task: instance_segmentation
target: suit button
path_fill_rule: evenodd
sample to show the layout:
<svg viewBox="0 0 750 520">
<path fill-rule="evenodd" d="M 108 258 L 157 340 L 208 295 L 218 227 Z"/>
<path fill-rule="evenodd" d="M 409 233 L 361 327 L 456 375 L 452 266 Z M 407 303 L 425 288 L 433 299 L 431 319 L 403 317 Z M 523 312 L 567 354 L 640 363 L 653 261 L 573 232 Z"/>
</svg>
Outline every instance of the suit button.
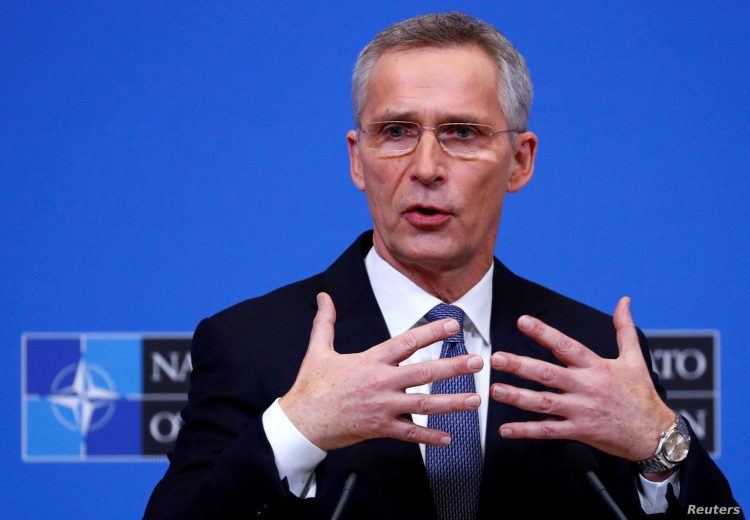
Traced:
<svg viewBox="0 0 750 520">
<path fill-rule="evenodd" d="M 268 508 L 267 504 L 262 504 L 260 507 L 260 509 L 256 511 L 256 517 L 260 518 L 264 517 Z"/>
</svg>

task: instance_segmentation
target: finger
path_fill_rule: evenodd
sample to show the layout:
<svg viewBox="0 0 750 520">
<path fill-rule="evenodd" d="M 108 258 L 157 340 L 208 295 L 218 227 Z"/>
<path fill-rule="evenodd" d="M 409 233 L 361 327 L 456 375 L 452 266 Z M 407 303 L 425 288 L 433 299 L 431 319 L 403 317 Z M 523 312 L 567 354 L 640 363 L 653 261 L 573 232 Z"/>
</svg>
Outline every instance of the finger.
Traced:
<svg viewBox="0 0 750 520">
<path fill-rule="evenodd" d="M 540 421 L 519 422 L 503 424 L 499 429 L 500 434 L 503 438 L 518 439 L 522 438 L 531 439 L 563 439 L 576 440 L 576 433 L 573 425 L 570 421 L 558 419 L 547 419 Z"/>
<path fill-rule="evenodd" d="M 570 411 L 570 407 L 566 401 L 565 396 L 551 392 L 537 391 L 519 388 L 509 385 L 499 384 L 495 383 L 490 390 L 490 394 L 493 400 L 503 403 L 511 405 L 524 410 L 541 413 L 566 417 Z"/>
<path fill-rule="evenodd" d="M 475 393 L 447 394 L 430 394 L 413 393 L 409 394 L 404 394 L 398 406 L 399 413 L 406 413 L 422 415 L 430 415 L 469 411 L 477 409 L 481 403 L 481 399 L 479 395 Z"/>
<path fill-rule="evenodd" d="M 552 351 L 556 358 L 563 362 L 567 365 L 585 368 L 594 364 L 599 358 L 596 354 L 583 345 L 554 328 L 547 325 L 540 320 L 527 315 L 523 315 L 518 320 L 518 327 L 524 334 L 533 339 L 539 344 Z"/>
<path fill-rule="evenodd" d="M 567 391 L 573 391 L 576 387 L 576 381 L 568 369 L 543 361 L 528 357 L 513 354 L 505 352 L 495 352 L 490 359 L 491 368 L 501 371 L 514 374 L 524 379 L 537 382 L 549 387 Z"/>
<path fill-rule="evenodd" d="M 640 346 L 636 329 L 630 311 L 630 297 L 622 297 L 618 302 L 614 312 L 613 319 L 616 330 L 618 347 L 621 355 L 629 356 L 634 354 L 641 355 Z"/>
<path fill-rule="evenodd" d="M 407 388 L 424 385 L 432 382 L 449 379 L 456 376 L 475 373 L 481 370 L 483 366 L 483 361 L 481 357 L 477 355 L 464 355 L 453 358 L 445 358 L 436 360 L 421 362 L 399 367 L 396 369 L 397 377 L 394 382 L 401 388 Z"/>
<path fill-rule="evenodd" d="M 386 436 L 396 439 L 416 443 L 422 443 L 437 446 L 444 446 L 450 444 L 452 438 L 445 432 L 424 427 L 417 425 L 410 421 L 399 417 L 395 419 L 388 431 Z"/>
<path fill-rule="evenodd" d="M 460 327 L 457 321 L 453 319 L 443 319 L 420 326 L 409 330 L 404 333 L 394 337 L 370 349 L 382 361 L 391 364 L 396 364 L 406 359 L 414 353 L 415 351 L 456 334 Z"/>
<path fill-rule="evenodd" d="M 317 302 L 318 308 L 313 322 L 308 349 L 333 349 L 334 333 L 334 327 L 336 319 L 336 312 L 335 307 L 331 298 L 327 293 L 322 292 L 317 295 Z"/>
</svg>

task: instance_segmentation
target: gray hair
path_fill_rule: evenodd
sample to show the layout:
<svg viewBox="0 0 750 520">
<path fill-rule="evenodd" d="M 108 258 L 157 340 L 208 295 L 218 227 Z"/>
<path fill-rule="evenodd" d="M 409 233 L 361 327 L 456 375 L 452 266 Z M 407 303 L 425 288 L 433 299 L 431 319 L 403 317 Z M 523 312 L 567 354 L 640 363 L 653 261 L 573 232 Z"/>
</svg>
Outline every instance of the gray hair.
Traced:
<svg viewBox="0 0 750 520">
<path fill-rule="evenodd" d="M 385 53 L 396 48 L 445 47 L 476 45 L 483 49 L 495 62 L 499 73 L 500 81 L 499 89 L 501 106 L 511 128 L 526 131 L 530 115 L 532 99 L 532 86 L 528 70 L 524 59 L 515 47 L 493 26 L 466 14 L 457 12 L 420 15 L 400 22 L 390 26 L 381 32 L 360 52 L 354 70 L 352 81 L 352 90 L 355 124 L 359 125 L 362 112 L 366 99 L 366 88 L 371 70 L 375 62 Z"/>
</svg>

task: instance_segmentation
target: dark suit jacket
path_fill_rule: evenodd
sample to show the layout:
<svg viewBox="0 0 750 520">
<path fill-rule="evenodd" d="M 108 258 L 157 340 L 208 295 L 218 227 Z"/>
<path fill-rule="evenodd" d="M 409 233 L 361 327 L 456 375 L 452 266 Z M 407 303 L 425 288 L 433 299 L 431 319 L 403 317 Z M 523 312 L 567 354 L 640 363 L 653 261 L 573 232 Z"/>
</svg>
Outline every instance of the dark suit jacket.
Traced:
<svg viewBox="0 0 750 520">
<path fill-rule="evenodd" d="M 291 495 L 280 478 L 260 419 L 266 407 L 290 389 L 304 355 L 316 309 L 315 297 L 320 290 L 330 293 L 336 306 L 335 347 L 339 353 L 359 352 L 390 338 L 362 261 L 373 243 L 370 231 L 362 235 L 326 272 L 231 307 L 200 323 L 193 339 L 192 359 L 194 367 L 184 421 L 167 473 L 154 491 L 147 508 L 146 518 L 330 518 L 351 466 L 361 474 L 345 514 L 352 519 L 430 519 L 436 517 L 425 468 L 417 445 L 389 439 L 367 441 L 359 453 L 350 447 L 331 451 L 316 471 L 317 498 L 304 501 Z M 569 474 L 561 457 L 564 441 L 504 440 L 497 433 L 501 423 L 537 419 L 538 415 L 490 400 L 480 505 L 480 518 L 610 518 L 609 513 L 579 475 Z M 518 332 L 515 322 L 522 313 L 536 316 L 595 350 L 599 355 L 611 358 L 618 354 L 611 317 L 518 277 L 495 259 L 491 321 L 491 348 L 556 362 L 549 352 Z M 681 471 L 680 503 L 673 500 L 669 512 L 676 514 L 689 505 L 736 505 L 725 478 L 695 439 Z M 630 518 L 641 516 L 634 469 L 628 462 L 596 451 L 601 479 Z M 533 389 L 539 386 L 493 370 L 491 382 L 503 381 Z M 644 356 L 649 356 L 642 337 Z"/>
</svg>

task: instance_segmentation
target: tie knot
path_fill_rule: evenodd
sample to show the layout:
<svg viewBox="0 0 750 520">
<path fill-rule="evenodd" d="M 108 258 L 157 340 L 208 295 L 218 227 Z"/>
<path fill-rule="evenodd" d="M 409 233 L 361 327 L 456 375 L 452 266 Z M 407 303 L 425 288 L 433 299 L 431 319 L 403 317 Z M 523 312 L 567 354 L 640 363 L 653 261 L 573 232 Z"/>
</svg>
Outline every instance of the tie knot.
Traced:
<svg viewBox="0 0 750 520">
<path fill-rule="evenodd" d="M 459 307 L 443 303 L 440 303 L 434 307 L 425 315 L 425 319 L 429 322 L 433 322 L 445 318 L 453 318 L 459 323 L 460 329 L 456 334 L 444 340 L 444 341 L 453 343 L 457 342 L 464 343 L 463 331 L 464 311 Z"/>
</svg>

